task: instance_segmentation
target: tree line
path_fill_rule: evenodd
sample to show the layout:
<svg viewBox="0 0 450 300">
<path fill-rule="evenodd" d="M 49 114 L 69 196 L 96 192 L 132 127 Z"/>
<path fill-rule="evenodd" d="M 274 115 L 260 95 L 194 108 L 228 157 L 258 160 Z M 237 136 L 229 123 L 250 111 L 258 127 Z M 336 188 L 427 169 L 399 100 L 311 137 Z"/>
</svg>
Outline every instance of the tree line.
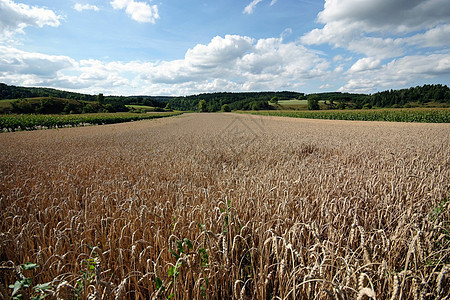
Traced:
<svg viewBox="0 0 450 300">
<path fill-rule="evenodd" d="M 0 108 L 0 113 L 38 114 L 71 114 L 92 113 L 115 112 L 123 112 L 128 111 L 128 108 L 119 103 L 106 103 L 103 101 L 83 101 L 63 98 L 47 97 L 39 97 L 35 98 L 23 98 L 10 102 L 11 106 L 10 108 Z M 101 93 L 98 98 L 100 98 Z"/>
<path fill-rule="evenodd" d="M 200 110 L 212 112 L 220 111 L 225 104 L 230 110 L 269 110 L 275 108 L 268 103 L 272 98 L 276 97 L 280 100 L 286 100 L 294 98 L 304 97 L 304 93 L 283 91 L 281 92 L 244 92 L 236 93 L 228 92 L 206 93 L 181 97 L 176 97 L 168 101 L 171 108 L 177 110 L 194 111 L 198 110 L 200 101 L 202 101 L 202 107 Z"/>
<path fill-rule="evenodd" d="M 450 104 L 450 87 L 440 84 L 426 85 L 397 90 L 388 90 L 371 94 L 363 94 L 334 92 L 306 94 L 295 92 L 256 92 L 234 93 L 208 93 L 174 98 L 169 101 L 170 107 L 177 110 L 189 110 L 194 111 L 199 110 L 212 112 L 221 110 L 225 107 L 231 110 L 268 110 L 275 109 L 276 105 L 271 105 L 268 103 L 277 104 L 279 100 L 288 100 L 293 99 L 304 100 L 308 100 L 308 109 L 313 110 L 317 110 L 321 107 L 328 109 L 360 109 L 365 108 L 369 109 L 373 107 L 386 108 L 410 107 L 423 105 L 429 102 L 445 103 Z M 324 104 L 322 106 L 318 105 L 320 101 Z"/>
<path fill-rule="evenodd" d="M 412 102 L 416 102 L 420 104 L 424 104 L 432 101 L 440 103 L 450 103 L 450 89 L 447 85 L 437 84 L 427 84 L 422 86 L 412 87 L 408 89 L 392 90 L 393 89 L 373 94 L 364 104 L 369 104 L 378 107 L 408 107 Z"/>
<path fill-rule="evenodd" d="M 57 99 L 64 99 L 86 102 L 98 102 L 99 95 L 102 95 L 103 99 L 102 105 L 110 104 L 114 109 L 116 111 L 125 111 L 129 110 L 124 105 L 132 105 L 132 104 L 156 107 L 165 107 L 167 101 L 174 97 L 154 96 L 103 96 L 103 94 L 95 95 L 72 92 L 50 88 L 34 87 L 25 87 L 3 84 L 5 83 L 0 83 L 0 100 L 5 99 L 13 99 L 22 100 L 30 98 L 36 98 L 49 97 Z M 74 103 L 73 101 L 69 103 Z"/>
<path fill-rule="evenodd" d="M 185 111 L 207 111 L 211 112 L 223 110 L 264 110 L 275 109 L 278 101 L 291 99 L 308 100 L 308 109 L 315 110 L 320 108 L 333 109 L 356 109 L 378 107 L 382 108 L 393 107 L 408 107 L 424 105 L 429 102 L 433 102 L 450 104 L 450 89 L 447 85 L 437 84 L 422 85 L 405 89 L 383 91 L 372 94 L 360 94 L 335 92 L 306 94 L 297 92 L 284 91 L 278 92 L 229 92 L 207 93 L 179 97 L 161 96 L 103 96 L 99 109 L 115 111 L 125 111 L 129 109 L 124 105 L 142 105 L 154 107 L 162 110 L 162 108 Z M 17 87 L 0 83 L 0 99 L 23 99 L 37 97 L 46 97 L 63 98 L 68 100 L 85 101 L 90 102 L 91 108 L 85 102 L 82 107 L 77 107 L 78 111 L 88 110 L 95 106 L 92 102 L 99 102 L 99 95 L 93 95 L 77 93 L 47 88 L 39 88 Z M 70 107 L 65 110 L 73 111 Z M 72 102 L 65 103 L 70 106 Z M 319 106 L 319 102 L 324 103 Z M 199 106 L 201 101 L 201 110 Z"/>
<path fill-rule="evenodd" d="M 420 106 L 430 102 L 443 103 L 450 104 L 450 89 L 448 86 L 440 84 L 428 84 L 421 86 L 411 87 L 407 89 L 392 90 L 386 90 L 369 95 L 359 94 L 351 94 L 343 93 L 339 95 L 329 95 L 327 105 L 340 109 L 348 107 L 357 109 L 377 107 L 382 108 L 394 108 Z"/>
</svg>

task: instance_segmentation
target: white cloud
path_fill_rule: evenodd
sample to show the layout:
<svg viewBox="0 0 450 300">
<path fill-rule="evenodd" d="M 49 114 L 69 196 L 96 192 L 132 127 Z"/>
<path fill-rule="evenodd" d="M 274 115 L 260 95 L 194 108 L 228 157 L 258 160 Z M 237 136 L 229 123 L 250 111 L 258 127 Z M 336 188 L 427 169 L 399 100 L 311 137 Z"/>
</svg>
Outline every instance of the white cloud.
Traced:
<svg viewBox="0 0 450 300">
<path fill-rule="evenodd" d="M 175 91 L 179 85 L 191 82 L 192 93 L 196 93 L 196 89 L 202 91 L 213 91 L 212 87 L 216 87 L 219 82 L 230 90 L 259 90 L 288 89 L 295 90 L 306 81 L 312 78 L 320 78 L 327 76 L 329 65 L 326 61 L 307 49 L 303 46 L 295 43 L 283 43 L 281 38 L 262 39 L 255 41 L 249 37 L 233 35 L 227 35 L 223 38 L 218 36 L 212 39 L 210 43 L 206 45 L 200 44 L 187 51 L 184 59 L 159 63 L 148 69 L 147 73 L 140 77 L 149 83 L 166 84 L 172 84 Z M 215 81 L 215 85 L 204 84 L 204 82 L 212 83 L 215 79 L 220 81 Z M 207 87 L 212 89 L 204 90 Z"/>
<path fill-rule="evenodd" d="M 346 85 L 338 89 L 339 92 L 344 92 L 363 93 L 367 93 L 373 91 L 374 88 L 378 86 L 378 83 L 373 81 L 373 80 L 366 78 L 360 78 L 358 79 L 350 79 Z"/>
<path fill-rule="evenodd" d="M 186 62 L 193 66 L 201 68 L 212 68 L 235 62 L 236 59 L 241 57 L 252 48 L 252 38 L 235 35 L 226 35 L 225 38 L 218 36 L 214 37 L 208 45 L 197 44 L 193 49 L 189 49 L 186 54 L 185 57 Z"/>
<path fill-rule="evenodd" d="M 22 51 L 11 47 L 0 46 L 0 81 L 6 82 L 10 82 L 21 85 L 26 84 L 47 84 L 52 85 L 56 82 L 62 70 L 78 67 L 76 61 L 66 56 L 47 55 L 39 53 Z"/>
<path fill-rule="evenodd" d="M 404 50 L 402 47 L 405 42 L 401 39 L 381 37 L 375 37 L 366 35 L 361 30 L 362 26 L 361 23 L 356 23 L 348 24 L 343 21 L 337 21 L 326 25 L 321 29 L 315 29 L 304 35 L 300 40 L 307 45 L 328 43 L 335 47 L 345 48 L 351 51 L 369 56 L 375 56 L 379 58 L 385 58 L 398 56 L 404 54 Z"/>
<path fill-rule="evenodd" d="M 323 11 L 319 13 L 318 20 L 322 23 L 328 24 L 338 21 L 343 21 L 348 24 L 359 23 L 364 31 L 373 32 L 378 31 L 395 32 L 399 33 L 410 32 L 424 28 L 431 28 L 443 21 L 447 22 L 450 21 L 450 3 L 446 0 L 379 0 L 375 1 L 371 0 L 361 0 L 357 1 L 351 0 L 326 0 Z"/>
<path fill-rule="evenodd" d="M 354 63 L 350 69 L 350 72 L 359 72 L 376 69 L 380 67 L 381 61 L 380 59 L 375 59 L 370 57 L 366 57 L 366 58 L 359 59 L 356 63 Z"/>
<path fill-rule="evenodd" d="M 334 69 L 335 74 L 336 73 L 339 74 L 343 72 L 344 70 L 344 66 L 340 65 L 338 66 Z"/>
<path fill-rule="evenodd" d="M 119 10 L 125 9 L 126 13 L 134 20 L 140 23 L 152 23 L 154 24 L 159 17 L 158 6 L 156 5 L 149 5 L 148 3 L 131 0 L 115 0 L 110 2 L 110 3 L 114 9 Z"/>
<path fill-rule="evenodd" d="M 245 7 L 243 13 L 248 14 L 252 14 L 257 4 L 258 4 L 264 0 L 253 0 L 252 2 Z"/>
<path fill-rule="evenodd" d="M 439 75 L 450 75 L 450 52 L 445 54 L 419 55 L 406 56 L 406 57 L 394 60 L 387 64 L 384 69 L 386 71 L 390 74 L 397 75 L 401 77 L 415 76 L 420 75 L 428 76 Z"/>
<path fill-rule="evenodd" d="M 446 0 L 358 0 L 325 0 L 324 9 L 318 15 L 317 21 L 322 23 L 323 27 L 314 29 L 302 36 L 300 40 L 307 45 L 328 44 L 335 48 L 342 48 L 354 53 L 362 54 L 364 58 L 359 59 L 345 70 L 341 56 L 334 57 L 335 70 L 346 82 L 339 91 L 370 92 L 385 88 L 394 88 L 399 86 L 412 85 L 425 79 L 440 78 L 450 75 L 448 64 L 450 60 L 450 2 Z M 422 53 L 426 47 L 427 53 Z M 389 63 L 383 64 L 383 60 Z"/>
<path fill-rule="evenodd" d="M 243 13 L 248 14 L 253 14 L 254 10 L 259 3 L 263 1 L 264 0 L 254 0 L 244 8 Z M 270 6 L 272 6 L 276 4 L 278 0 L 271 0 Z"/>
<path fill-rule="evenodd" d="M 350 76 L 347 83 L 339 89 L 339 91 L 362 92 L 369 92 L 386 88 L 392 88 L 398 86 L 410 86 L 412 82 L 423 80 L 425 78 L 433 78 L 437 76 L 450 77 L 450 53 L 446 53 L 427 55 L 416 55 L 406 56 L 402 58 L 392 60 L 384 65 L 376 67 L 370 71 L 370 75 L 366 72 L 349 72 Z M 373 63 L 375 67 L 377 63 L 368 61 L 367 66 Z M 360 63 L 362 68 L 365 63 Z"/>
<path fill-rule="evenodd" d="M 48 26 L 56 27 L 60 25 L 60 21 L 61 17 L 56 15 L 52 10 L 47 9 L 15 2 L 11 0 L 0 0 L 0 39 L 10 36 L 18 32 L 23 33 L 23 29 L 29 26 L 35 26 L 39 27 Z"/>
<path fill-rule="evenodd" d="M 216 36 L 207 44 L 199 44 L 187 51 L 183 59 L 153 62 L 136 61 L 126 62 L 105 62 L 93 59 L 76 61 L 68 57 L 45 55 L 4 47 L 0 48 L 0 81 L 12 84 L 24 85 L 49 86 L 89 93 L 122 94 L 141 94 L 180 95 L 218 91 L 293 90 L 297 90 L 309 80 L 320 80 L 331 75 L 327 61 L 298 43 L 291 42 L 287 43 L 280 38 L 274 38 L 255 40 L 249 37 L 236 35 Z"/>
<path fill-rule="evenodd" d="M 424 33 L 415 35 L 411 37 L 404 39 L 407 44 L 413 45 L 421 47 L 445 47 L 450 45 L 450 24 L 443 24 L 429 30 Z"/>
<path fill-rule="evenodd" d="M 96 5 L 84 4 L 77 3 L 74 5 L 74 9 L 80 12 L 85 11 L 83 10 L 88 10 L 99 11 L 99 9 Z"/>
<path fill-rule="evenodd" d="M 329 66 L 326 61 L 304 47 L 295 43 L 283 43 L 282 39 L 272 38 L 267 39 L 260 39 L 253 48 L 251 52 L 245 55 L 240 63 L 242 70 L 252 75 L 266 75 L 279 76 L 285 80 L 289 78 L 300 81 L 313 77 L 319 77 L 325 74 Z"/>
<path fill-rule="evenodd" d="M 332 87 L 332 85 L 328 83 L 326 84 L 324 84 L 319 87 L 321 89 L 328 89 Z"/>
<path fill-rule="evenodd" d="M 0 68 L 2 72 L 21 73 L 25 73 L 47 77 L 54 76 L 57 71 L 62 69 L 76 66 L 76 62 L 72 59 L 66 56 L 47 55 L 33 52 L 28 52 L 9 47 L 0 46 L 0 52 L 2 53 L 0 57 Z"/>
<path fill-rule="evenodd" d="M 448 24 L 450 20 L 450 2 L 446 0 L 381 0 L 377 1 L 367 0 L 354 1 L 350 0 L 326 0 L 323 11 L 318 14 L 318 21 L 324 24 L 323 28 L 317 28 L 305 34 L 300 40 L 309 45 L 327 43 L 335 47 L 342 47 L 354 52 L 380 58 L 399 57 L 405 53 L 405 48 L 408 44 L 413 44 L 419 47 L 425 47 L 430 45 L 449 46 L 448 39 Z M 407 34 L 423 30 L 424 34 L 416 34 L 416 38 L 408 39 Z"/>
</svg>

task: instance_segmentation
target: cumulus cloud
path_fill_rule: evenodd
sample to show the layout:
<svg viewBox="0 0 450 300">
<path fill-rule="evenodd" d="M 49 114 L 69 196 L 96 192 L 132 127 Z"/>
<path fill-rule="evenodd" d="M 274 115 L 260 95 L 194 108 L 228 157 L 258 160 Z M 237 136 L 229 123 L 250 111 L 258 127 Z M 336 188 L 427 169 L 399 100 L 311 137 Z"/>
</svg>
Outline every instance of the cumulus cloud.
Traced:
<svg viewBox="0 0 450 300">
<path fill-rule="evenodd" d="M 218 36 L 214 37 L 208 45 L 197 44 L 193 49 L 189 49 L 185 55 L 185 59 L 190 65 L 203 68 L 211 68 L 234 62 L 237 58 L 242 57 L 245 53 L 251 49 L 253 40 L 249 37 L 234 35 L 226 35 L 225 38 Z"/>
<path fill-rule="evenodd" d="M 369 0 L 362 0 L 358 1 L 348 0 L 326 0 L 323 11 L 319 13 L 318 20 L 322 23 L 328 24 L 338 21 L 343 21 L 347 24 L 359 23 L 364 31 L 374 32 L 375 31 L 385 31 L 389 32 L 394 31 L 399 33 L 410 32 L 424 28 L 430 28 L 443 21 L 450 22 L 450 3 L 445 0 L 379 0 L 375 1 Z"/>
<path fill-rule="evenodd" d="M 11 47 L 0 46 L 0 51 L 2 54 L 0 57 L 0 68 L 2 72 L 19 73 L 27 73 L 47 77 L 54 76 L 58 70 L 75 66 L 76 62 L 72 59 L 66 56 L 62 56 L 48 55 L 39 53 L 22 51 Z"/>
<path fill-rule="evenodd" d="M 448 68 L 450 40 L 450 2 L 445 0 L 374 0 L 325 0 L 324 9 L 318 14 L 317 21 L 324 25 L 312 30 L 301 37 L 301 42 L 308 45 L 328 44 L 336 48 L 342 48 L 364 56 L 348 67 L 346 72 L 341 64 L 335 68 L 336 72 L 343 72 L 342 77 L 347 79 L 347 83 L 341 87 L 340 91 L 369 92 L 383 88 L 392 88 L 398 86 L 410 85 L 425 78 L 436 78 L 448 75 Z M 412 53 L 424 53 L 425 48 L 428 55 L 412 55 Z M 333 62 L 339 63 L 340 57 Z"/>
<path fill-rule="evenodd" d="M 99 11 L 99 9 L 96 5 L 84 4 L 77 3 L 74 5 L 74 9 L 80 12 L 85 11 L 83 10 L 88 10 Z"/>
<path fill-rule="evenodd" d="M 199 44 L 186 51 L 184 58 L 176 60 L 151 62 L 140 61 L 122 62 L 105 62 L 93 59 L 76 61 L 68 57 L 45 55 L 4 47 L 0 47 L 0 81 L 13 84 L 26 85 L 44 85 L 90 93 L 121 94 L 141 94 L 184 95 L 202 92 L 225 91 L 286 90 L 297 90 L 309 80 L 321 80 L 331 74 L 328 62 L 299 43 L 293 42 L 285 43 L 282 38 L 272 38 L 255 40 L 247 36 L 227 35 L 223 37 L 215 36 L 208 44 Z"/>
<path fill-rule="evenodd" d="M 246 54 L 242 59 L 240 63 L 241 69 L 247 74 L 254 78 L 260 76 L 264 79 L 264 75 L 275 76 L 279 76 L 284 79 L 291 78 L 295 80 L 302 81 L 309 78 L 322 76 L 326 73 L 329 66 L 327 62 L 316 54 L 301 45 L 294 43 L 283 43 L 281 38 L 270 38 L 258 40 L 251 53 Z"/>
<path fill-rule="evenodd" d="M 413 36 L 403 39 L 407 44 L 416 46 L 421 47 L 448 47 L 450 44 L 450 24 L 442 24 L 423 33 L 417 34 Z"/>
<path fill-rule="evenodd" d="M 148 3 L 131 0 L 115 0 L 110 2 L 110 3 L 114 9 L 119 10 L 125 9 L 126 13 L 134 20 L 140 23 L 155 23 L 158 18 L 159 20 L 158 5 L 149 5 Z"/>
<path fill-rule="evenodd" d="M 360 72 L 353 72 L 350 70 L 351 75 L 347 83 L 338 90 L 340 91 L 363 92 L 371 92 L 375 90 L 392 88 L 394 86 L 407 86 L 411 83 L 426 78 L 433 78 L 437 76 L 450 77 L 450 57 L 449 53 L 440 53 L 442 54 L 420 55 L 413 55 L 391 60 L 389 63 L 380 66 L 375 62 L 368 60 L 354 65 L 358 65 L 354 69 L 361 68 Z M 376 67 L 370 70 L 371 62 Z M 364 71 L 371 71 L 369 75 Z M 364 66 L 367 69 L 363 70 Z"/>
<path fill-rule="evenodd" d="M 23 29 L 29 26 L 35 26 L 39 27 L 48 26 L 56 27 L 60 25 L 60 21 L 61 17 L 56 15 L 52 10 L 47 9 L 15 2 L 11 0 L 0 0 L 0 37 L 4 37 L 19 32 L 23 33 Z"/>
<path fill-rule="evenodd" d="M 19 84 L 38 84 L 43 83 L 53 85 L 61 70 L 77 67 L 77 62 L 74 60 L 66 56 L 47 55 L 39 53 L 22 51 L 11 47 L 0 46 L 0 72 L 0 81 L 7 82 L 11 82 Z"/>
<path fill-rule="evenodd" d="M 327 76 L 329 65 L 325 60 L 297 43 L 284 43 L 281 38 L 269 38 L 256 41 L 248 37 L 235 35 L 227 35 L 223 37 L 214 37 L 208 45 L 200 44 L 187 51 L 184 59 L 158 63 L 148 69 L 147 73 L 141 77 L 150 83 L 181 85 L 188 82 L 192 82 L 193 92 L 197 89 L 204 91 L 211 91 L 219 84 L 228 90 L 251 90 L 296 89 L 307 80 Z M 204 90 L 207 87 L 212 89 Z"/>
<path fill-rule="evenodd" d="M 443 45 L 442 39 L 439 43 L 438 38 L 443 37 L 448 31 L 448 24 L 450 20 L 450 2 L 443 0 L 400 0 L 396 1 L 386 0 L 373 1 L 369 0 L 354 1 L 350 0 L 326 0 L 323 11 L 318 14 L 318 21 L 324 24 L 323 28 L 317 28 L 305 34 L 301 40 L 308 45 L 327 43 L 335 47 L 341 47 L 359 53 L 380 58 L 398 57 L 405 53 L 405 46 L 414 42 L 416 46 L 423 47 L 434 44 Z M 408 40 L 406 36 L 411 33 L 416 34 L 416 38 Z M 416 33 L 423 30 L 422 34 Z M 448 37 L 443 39 L 448 41 Z"/>
<path fill-rule="evenodd" d="M 224 37 L 216 36 L 211 40 L 209 44 L 199 44 L 187 51 L 183 60 L 164 61 L 151 68 L 145 78 L 150 79 L 150 81 L 159 83 L 176 84 L 189 81 L 194 82 L 204 80 L 208 80 L 211 78 L 223 78 L 239 76 L 239 62 L 246 54 L 252 50 L 254 40 L 246 36 L 233 35 L 227 35 Z"/>
<path fill-rule="evenodd" d="M 380 59 L 376 59 L 368 57 L 360 59 L 355 63 L 354 63 L 350 69 L 350 72 L 359 72 L 363 71 L 372 70 L 376 69 L 380 67 L 381 61 Z"/>
</svg>

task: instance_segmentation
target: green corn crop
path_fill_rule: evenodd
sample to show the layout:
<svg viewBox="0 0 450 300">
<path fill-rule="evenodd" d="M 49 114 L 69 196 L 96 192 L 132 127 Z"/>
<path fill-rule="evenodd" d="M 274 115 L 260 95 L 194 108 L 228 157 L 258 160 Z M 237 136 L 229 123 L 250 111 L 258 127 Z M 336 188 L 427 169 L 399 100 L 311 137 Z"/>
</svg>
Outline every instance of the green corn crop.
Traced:
<svg viewBox="0 0 450 300">
<path fill-rule="evenodd" d="M 341 120 L 370 121 L 408 122 L 435 123 L 450 123 L 450 109 L 382 109 L 378 110 L 340 110 L 318 111 L 269 111 L 251 112 L 251 114 L 275 116 L 280 116 L 302 118 L 322 119 Z"/>
<path fill-rule="evenodd" d="M 87 124 L 92 125 L 110 124 L 133 121 L 166 117 L 178 115 L 181 113 L 174 112 L 172 113 L 165 113 L 140 115 L 131 113 L 113 113 L 93 114 L 71 115 L 36 115 L 32 114 L 12 115 L 0 115 L 0 131 L 32 130 L 48 128 L 57 128 L 78 126 Z"/>
</svg>

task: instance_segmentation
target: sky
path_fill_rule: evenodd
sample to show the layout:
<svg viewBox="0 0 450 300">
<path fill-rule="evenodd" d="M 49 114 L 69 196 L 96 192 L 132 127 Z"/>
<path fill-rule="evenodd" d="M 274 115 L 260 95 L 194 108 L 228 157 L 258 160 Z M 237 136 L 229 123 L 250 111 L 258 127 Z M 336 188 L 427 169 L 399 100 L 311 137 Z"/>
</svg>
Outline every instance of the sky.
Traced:
<svg viewBox="0 0 450 300">
<path fill-rule="evenodd" d="M 444 0 L 182 0 L 0 0 L 0 82 L 21 86 L 48 87 L 89 94 L 122 95 L 155 95 L 182 96 L 208 92 L 289 91 L 309 93 L 334 91 L 358 93 L 371 93 L 426 84 L 450 84 L 450 1 Z"/>
</svg>

